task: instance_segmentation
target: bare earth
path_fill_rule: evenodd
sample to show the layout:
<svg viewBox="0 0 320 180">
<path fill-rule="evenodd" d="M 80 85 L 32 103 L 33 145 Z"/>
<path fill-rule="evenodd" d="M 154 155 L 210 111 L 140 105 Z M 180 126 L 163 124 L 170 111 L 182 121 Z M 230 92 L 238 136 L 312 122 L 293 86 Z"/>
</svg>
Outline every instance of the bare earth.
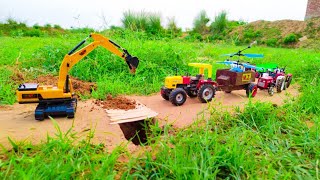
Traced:
<svg viewBox="0 0 320 180">
<path fill-rule="evenodd" d="M 186 102 L 183 106 L 173 106 L 170 102 L 163 100 L 159 93 L 149 96 L 128 96 L 127 98 L 133 99 L 145 105 L 155 111 L 159 113 L 158 118 L 161 124 L 171 123 L 176 127 L 181 128 L 191 124 L 195 120 L 203 115 L 203 111 L 210 105 L 215 108 L 218 104 L 222 104 L 224 108 L 231 109 L 236 106 L 242 107 L 248 100 L 243 90 L 240 90 L 227 94 L 223 92 L 217 92 L 214 101 L 208 104 L 201 104 L 197 98 L 192 99 L 188 98 Z M 46 140 L 46 134 L 53 135 L 57 132 L 53 124 L 50 119 L 46 119 L 43 121 L 36 121 L 34 118 L 34 111 L 36 107 L 36 104 L 15 104 L 12 106 L 0 106 L 0 143 L 6 147 L 10 147 L 7 136 L 10 136 L 12 140 L 21 141 L 30 141 L 33 143 L 38 143 Z M 91 131 L 89 130 L 95 131 L 94 143 L 102 143 L 106 145 L 109 150 L 111 150 L 118 145 L 122 143 L 128 143 L 118 125 L 110 125 L 110 121 L 106 113 L 103 108 L 96 105 L 93 100 L 87 100 L 78 102 L 78 108 L 74 120 L 61 117 L 56 117 L 55 119 L 64 133 L 73 126 L 74 132 L 77 132 L 80 139 L 86 138 L 86 135 Z M 276 93 L 271 98 L 266 91 L 259 91 L 253 101 L 268 101 L 281 106 L 285 99 L 298 96 L 298 86 L 291 86 L 289 89 L 280 93 Z"/>
</svg>

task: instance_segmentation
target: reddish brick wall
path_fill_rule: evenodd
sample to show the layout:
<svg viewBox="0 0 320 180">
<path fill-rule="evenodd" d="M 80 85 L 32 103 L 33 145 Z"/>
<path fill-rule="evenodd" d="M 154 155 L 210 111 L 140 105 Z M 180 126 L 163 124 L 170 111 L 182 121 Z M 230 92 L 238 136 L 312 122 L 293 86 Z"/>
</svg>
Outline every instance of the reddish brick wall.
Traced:
<svg viewBox="0 0 320 180">
<path fill-rule="evenodd" d="M 305 20 L 316 17 L 320 17 L 320 0 L 308 0 L 307 10 L 306 11 Z"/>
</svg>

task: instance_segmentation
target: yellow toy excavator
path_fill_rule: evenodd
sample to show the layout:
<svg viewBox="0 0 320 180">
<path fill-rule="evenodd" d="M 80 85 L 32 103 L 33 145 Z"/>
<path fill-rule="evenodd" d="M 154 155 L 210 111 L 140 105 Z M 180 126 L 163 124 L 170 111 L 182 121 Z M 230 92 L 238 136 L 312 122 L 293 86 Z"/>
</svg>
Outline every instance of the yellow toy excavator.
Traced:
<svg viewBox="0 0 320 180">
<path fill-rule="evenodd" d="M 127 50 L 121 47 L 114 42 L 107 38 L 99 34 L 92 33 L 71 50 L 64 58 L 61 64 L 59 74 L 59 78 L 57 86 L 42 86 L 35 83 L 28 83 L 20 84 L 17 91 L 16 90 L 17 98 L 19 103 L 39 103 L 35 111 L 35 120 L 44 120 L 45 116 L 65 115 L 69 118 L 73 118 L 76 110 L 77 100 L 74 95 L 72 84 L 69 78 L 68 71 L 77 63 L 86 56 L 93 50 L 99 46 L 101 46 L 125 60 L 129 67 L 131 73 L 135 73 L 135 71 L 138 66 L 139 62 L 138 58 L 130 55 Z M 77 51 L 80 47 L 91 37 L 94 41 L 89 44 L 81 49 Z"/>
</svg>

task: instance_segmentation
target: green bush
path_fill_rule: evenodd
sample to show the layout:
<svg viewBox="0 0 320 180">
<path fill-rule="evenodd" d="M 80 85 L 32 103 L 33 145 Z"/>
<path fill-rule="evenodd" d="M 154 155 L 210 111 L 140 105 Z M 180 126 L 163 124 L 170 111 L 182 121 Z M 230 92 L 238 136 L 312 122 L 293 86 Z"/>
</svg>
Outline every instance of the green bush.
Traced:
<svg viewBox="0 0 320 180">
<path fill-rule="evenodd" d="M 289 44 L 296 43 L 298 40 L 298 38 L 296 34 L 292 33 L 290 34 L 289 34 L 285 37 L 283 41 L 285 44 Z"/>
<path fill-rule="evenodd" d="M 204 10 L 202 10 L 196 18 L 195 18 L 193 23 L 194 27 L 193 26 L 193 31 L 200 34 L 206 34 L 204 33 L 208 32 L 208 28 L 207 25 L 210 20 L 207 15 L 206 11 Z"/>
<path fill-rule="evenodd" d="M 34 24 L 32 28 L 36 29 L 40 29 L 42 27 L 40 25 L 36 24 Z"/>
<path fill-rule="evenodd" d="M 197 41 L 202 41 L 203 39 L 201 34 L 197 33 L 189 33 L 189 35 L 184 38 L 186 40 L 190 42 Z"/>
<path fill-rule="evenodd" d="M 45 34 L 39 29 L 33 29 L 25 31 L 24 36 L 37 37 L 41 37 Z"/>
<path fill-rule="evenodd" d="M 224 32 L 227 27 L 228 22 L 227 18 L 227 14 L 226 11 L 223 11 L 219 13 L 215 18 L 214 22 L 211 23 L 210 28 L 211 32 L 219 34 L 220 33 Z"/>
<path fill-rule="evenodd" d="M 46 24 L 45 23 L 44 28 L 49 29 L 50 29 L 52 28 L 51 24 Z"/>
<path fill-rule="evenodd" d="M 139 13 L 130 11 L 126 11 L 128 12 L 124 12 L 122 20 L 122 24 L 124 28 L 129 29 L 133 31 L 144 31 L 148 33 L 148 34 L 157 35 L 161 35 L 164 31 L 163 32 L 163 28 L 161 25 L 161 18 L 160 14 L 155 13 L 151 13 L 145 12 L 143 11 Z"/>
<path fill-rule="evenodd" d="M 168 36 L 169 35 L 172 38 L 176 37 L 181 36 L 182 32 L 182 29 L 178 27 L 174 18 L 170 18 L 168 23 L 166 32 Z"/>
<path fill-rule="evenodd" d="M 57 29 L 61 29 L 63 28 L 59 25 L 55 24 L 53 27 L 53 28 Z"/>
<path fill-rule="evenodd" d="M 266 42 L 265 42 L 267 46 L 272 47 L 276 47 L 278 44 L 278 40 L 276 38 L 273 38 L 266 40 Z"/>
</svg>

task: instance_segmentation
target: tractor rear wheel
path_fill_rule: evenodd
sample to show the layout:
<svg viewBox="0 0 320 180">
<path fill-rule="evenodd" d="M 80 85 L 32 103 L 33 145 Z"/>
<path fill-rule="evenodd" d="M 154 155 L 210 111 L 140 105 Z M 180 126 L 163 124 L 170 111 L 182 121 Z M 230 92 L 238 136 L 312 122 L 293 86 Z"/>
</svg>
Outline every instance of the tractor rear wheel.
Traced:
<svg viewBox="0 0 320 180">
<path fill-rule="evenodd" d="M 292 76 L 289 76 L 286 82 L 286 88 L 289 88 L 290 85 L 292 80 Z"/>
<path fill-rule="evenodd" d="M 203 84 L 200 88 L 198 92 L 198 96 L 199 100 L 203 103 L 209 102 L 214 98 L 215 94 L 215 87 L 214 89 L 213 85 L 209 84 Z"/>
<path fill-rule="evenodd" d="M 184 104 L 186 100 L 187 96 L 187 95 L 184 89 L 180 88 L 177 88 L 175 89 L 171 92 L 169 96 L 169 100 L 173 105 L 180 106 Z"/>
<path fill-rule="evenodd" d="M 284 88 L 285 84 L 283 83 L 285 83 L 284 80 L 285 79 L 279 79 L 277 84 L 276 87 L 278 93 L 279 93 L 283 92 L 281 91 L 285 89 Z"/>
<path fill-rule="evenodd" d="M 258 88 L 256 84 L 255 83 L 251 83 L 247 86 L 246 91 L 247 98 L 248 97 L 255 97 L 257 93 Z"/>
</svg>

